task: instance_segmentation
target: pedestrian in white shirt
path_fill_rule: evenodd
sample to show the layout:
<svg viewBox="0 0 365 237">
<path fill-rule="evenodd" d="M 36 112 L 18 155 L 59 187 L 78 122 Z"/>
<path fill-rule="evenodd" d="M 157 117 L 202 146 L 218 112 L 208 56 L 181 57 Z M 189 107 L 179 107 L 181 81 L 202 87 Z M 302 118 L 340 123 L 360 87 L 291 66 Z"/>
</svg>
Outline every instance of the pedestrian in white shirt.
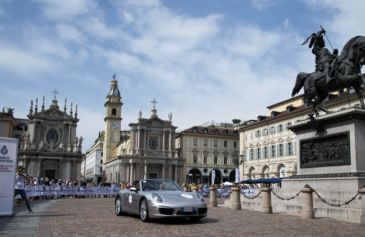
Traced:
<svg viewBox="0 0 365 237">
<path fill-rule="evenodd" d="M 22 168 L 18 168 L 17 171 L 16 175 L 15 188 L 14 197 L 19 194 L 23 200 L 24 200 L 27 207 L 29 213 L 32 213 L 32 210 L 30 206 L 29 201 L 27 197 L 25 189 L 26 181 L 26 175 L 23 171 Z"/>
</svg>

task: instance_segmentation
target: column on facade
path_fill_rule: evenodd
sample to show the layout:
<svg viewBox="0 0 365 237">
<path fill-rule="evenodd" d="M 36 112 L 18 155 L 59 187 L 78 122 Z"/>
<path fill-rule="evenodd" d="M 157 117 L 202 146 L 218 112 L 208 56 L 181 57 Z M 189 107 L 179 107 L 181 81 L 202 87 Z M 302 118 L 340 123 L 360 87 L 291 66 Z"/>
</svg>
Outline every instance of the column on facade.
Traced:
<svg viewBox="0 0 365 237">
<path fill-rule="evenodd" d="M 71 166 L 71 161 L 65 161 L 63 165 L 64 175 L 63 179 L 67 181 L 67 180 L 71 180 L 71 172 L 70 174 Z"/>
<path fill-rule="evenodd" d="M 172 170 L 173 167 L 172 164 L 167 164 L 167 168 L 168 168 L 167 172 L 167 176 L 169 179 L 173 179 Z"/>
<path fill-rule="evenodd" d="M 173 166 L 175 167 L 175 171 L 174 178 L 175 182 L 179 183 L 180 179 L 179 181 L 179 166 L 177 165 Z"/>
<path fill-rule="evenodd" d="M 137 134 L 136 139 L 137 139 L 136 143 L 137 145 L 136 150 L 137 148 L 137 153 L 139 153 L 140 147 L 140 130 L 138 127 L 137 132 Z"/>
<path fill-rule="evenodd" d="M 148 175 L 147 177 L 148 168 L 148 164 L 146 161 L 144 164 L 144 174 L 143 172 L 144 176 L 143 175 L 144 179 L 147 179 Z"/>
<path fill-rule="evenodd" d="M 69 124 L 68 140 L 68 147 L 67 151 L 71 151 L 72 147 L 71 136 L 71 124 Z"/>
<path fill-rule="evenodd" d="M 129 166 L 130 168 L 129 167 L 130 171 L 130 178 L 129 179 L 131 184 L 134 180 L 134 174 L 135 176 L 134 172 L 135 174 L 134 165 L 132 162 Z"/>
<path fill-rule="evenodd" d="M 76 162 L 75 168 L 74 172 L 76 172 L 72 175 L 75 177 L 75 180 L 79 181 L 80 179 L 81 163 L 82 162 Z"/>
<path fill-rule="evenodd" d="M 131 130 L 131 135 L 130 139 L 131 143 L 130 142 L 131 152 L 133 156 L 135 153 L 135 130 L 133 130 L 135 129 Z"/>
<path fill-rule="evenodd" d="M 165 152 L 165 136 L 166 134 L 164 129 L 163 128 L 162 139 L 162 151 Z"/>
<path fill-rule="evenodd" d="M 145 128 L 144 133 L 144 150 L 146 156 L 147 144 L 147 131 Z"/>
<path fill-rule="evenodd" d="M 172 149 L 171 144 L 172 146 L 171 142 L 172 144 L 172 131 L 169 131 L 169 141 L 168 148 L 169 156 L 173 155 L 171 154 L 172 150 L 170 149 Z"/>
<path fill-rule="evenodd" d="M 165 171 L 166 165 L 164 164 L 162 164 L 162 178 L 165 179 L 166 177 Z"/>
<path fill-rule="evenodd" d="M 35 173 L 37 177 L 41 177 L 41 160 L 37 160 L 36 167 L 36 171 L 35 172 L 37 173 Z M 60 175 L 59 177 L 61 177 Z"/>
</svg>

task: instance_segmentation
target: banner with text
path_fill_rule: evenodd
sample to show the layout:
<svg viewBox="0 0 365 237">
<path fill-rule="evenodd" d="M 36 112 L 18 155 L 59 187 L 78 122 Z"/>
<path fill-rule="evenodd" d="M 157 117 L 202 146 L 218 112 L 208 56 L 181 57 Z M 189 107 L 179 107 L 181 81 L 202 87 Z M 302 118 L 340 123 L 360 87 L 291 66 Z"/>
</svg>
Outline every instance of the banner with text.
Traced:
<svg viewBox="0 0 365 237">
<path fill-rule="evenodd" d="M 0 137 L 0 216 L 7 216 L 13 214 L 14 196 L 15 176 L 16 169 L 17 163 L 17 154 L 18 140 L 16 139 Z"/>
</svg>

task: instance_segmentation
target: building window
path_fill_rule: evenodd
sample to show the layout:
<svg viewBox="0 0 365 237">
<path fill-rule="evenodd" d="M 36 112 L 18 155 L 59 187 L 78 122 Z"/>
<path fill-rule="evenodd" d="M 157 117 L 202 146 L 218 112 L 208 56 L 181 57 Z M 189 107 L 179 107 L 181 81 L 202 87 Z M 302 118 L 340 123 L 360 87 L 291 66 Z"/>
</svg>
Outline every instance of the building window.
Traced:
<svg viewBox="0 0 365 237">
<path fill-rule="evenodd" d="M 259 130 L 258 129 L 255 133 L 255 137 L 257 138 L 261 137 L 261 131 Z"/>
<path fill-rule="evenodd" d="M 277 127 L 277 131 L 280 132 L 281 132 L 285 129 L 283 129 L 283 125 L 281 124 L 280 123 Z"/>
<path fill-rule="evenodd" d="M 283 148 L 283 144 L 279 144 L 278 147 L 278 156 L 280 157 L 284 155 Z"/>
<path fill-rule="evenodd" d="M 253 132 L 250 132 L 250 139 L 252 140 L 254 136 L 253 137 Z"/>
<path fill-rule="evenodd" d="M 292 123 L 290 122 L 289 121 L 286 125 L 286 129 L 289 130 L 288 127 L 292 126 Z"/>
<path fill-rule="evenodd" d="M 204 139 L 204 147 L 207 147 L 208 145 L 208 139 Z"/>
<path fill-rule="evenodd" d="M 271 148 L 271 157 L 276 157 L 276 148 L 275 150 L 276 146 L 274 145 L 272 145 Z"/>
<path fill-rule="evenodd" d="M 264 131 L 262 132 L 263 136 L 269 135 L 268 134 L 268 129 L 266 128 L 262 130 Z"/>
<path fill-rule="evenodd" d="M 266 146 L 263 148 L 264 150 L 263 154 L 264 152 L 263 156 L 264 154 L 264 158 L 268 158 L 268 147 Z"/>
<path fill-rule="evenodd" d="M 279 177 L 281 178 L 286 177 L 286 169 L 285 165 L 281 164 L 279 168 Z"/>
<path fill-rule="evenodd" d="M 227 141 L 225 139 L 224 144 L 225 149 L 227 146 Z"/>
<path fill-rule="evenodd" d="M 214 156 L 214 164 L 215 164 L 219 163 L 217 162 L 218 160 L 217 156 Z"/>
<path fill-rule="evenodd" d="M 233 147 L 236 148 L 237 148 L 237 142 L 235 140 L 233 143 Z"/>
<path fill-rule="evenodd" d="M 196 164 L 197 162 L 197 156 L 195 154 L 193 157 L 193 163 Z"/>
<path fill-rule="evenodd" d="M 227 164 L 228 159 L 227 156 L 224 156 L 224 165 L 228 165 Z"/>
<path fill-rule="evenodd" d="M 116 110 L 115 108 L 112 108 L 112 113 L 111 114 L 112 116 L 116 116 L 117 115 Z"/>
<path fill-rule="evenodd" d="M 276 130 L 275 126 L 271 126 L 270 129 L 270 134 L 275 134 L 276 132 Z"/>
<path fill-rule="evenodd" d="M 218 147 L 218 140 L 214 140 L 214 147 Z"/>
<path fill-rule="evenodd" d="M 205 154 L 203 160 L 204 158 L 204 164 L 207 164 L 207 156 Z"/>
<path fill-rule="evenodd" d="M 254 149 L 250 149 L 250 158 L 249 156 L 250 160 L 254 160 Z"/>
<path fill-rule="evenodd" d="M 287 145 L 287 155 L 293 155 L 293 147 L 292 142 L 288 142 Z"/>
<path fill-rule="evenodd" d="M 259 147 L 260 148 L 256 148 L 256 151 L 257 159 L 261 159 L 261 148 Z"/>
<path fill-rule="evenodd" d="M 198 143 L 197 138 L 194 138 L 193 141 L 193 146 L 197 146 Z"/>
</svg>

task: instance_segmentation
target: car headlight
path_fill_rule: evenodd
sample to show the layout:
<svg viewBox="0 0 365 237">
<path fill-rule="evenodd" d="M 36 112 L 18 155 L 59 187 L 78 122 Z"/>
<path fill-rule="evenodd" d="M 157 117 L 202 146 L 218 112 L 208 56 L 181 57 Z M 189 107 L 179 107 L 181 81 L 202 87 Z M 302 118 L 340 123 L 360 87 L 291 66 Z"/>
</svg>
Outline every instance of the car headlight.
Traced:
<svg viewBox="0 0 365 237">
<path fill-rule="evenodd" d="M 152 194 L 152 198 L 155 202 L 159 202 L 159 203 L 163 202 L 163 198 L 159 195 L 155 193 Z"/>
</svg>

